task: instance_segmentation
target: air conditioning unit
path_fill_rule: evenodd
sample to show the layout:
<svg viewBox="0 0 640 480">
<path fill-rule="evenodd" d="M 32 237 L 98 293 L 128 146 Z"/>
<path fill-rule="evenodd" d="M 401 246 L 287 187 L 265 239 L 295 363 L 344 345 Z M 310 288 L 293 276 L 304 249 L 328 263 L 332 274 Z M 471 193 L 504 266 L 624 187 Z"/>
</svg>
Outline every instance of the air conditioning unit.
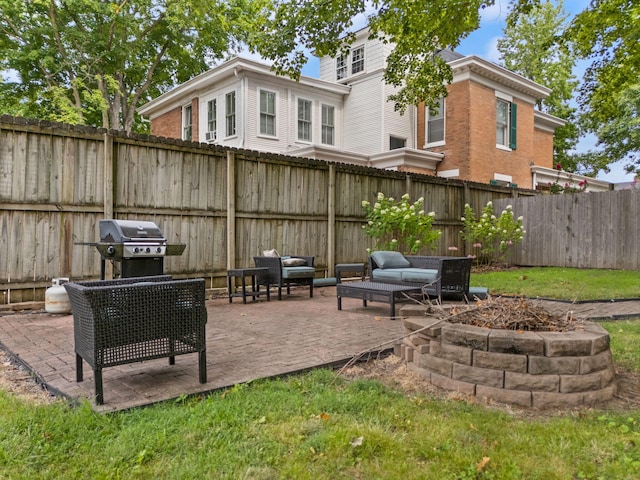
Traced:
<svg viewBox="0 0 640 480">
<path fill-rule="evenodd" d="M 216 136 L 216 132 L 214 131 L 208 131 L 210 132 L 206 132 L 205 137 L 207 142 L 210 143 L 215 143 L 217 138 Z"/>
</svg>

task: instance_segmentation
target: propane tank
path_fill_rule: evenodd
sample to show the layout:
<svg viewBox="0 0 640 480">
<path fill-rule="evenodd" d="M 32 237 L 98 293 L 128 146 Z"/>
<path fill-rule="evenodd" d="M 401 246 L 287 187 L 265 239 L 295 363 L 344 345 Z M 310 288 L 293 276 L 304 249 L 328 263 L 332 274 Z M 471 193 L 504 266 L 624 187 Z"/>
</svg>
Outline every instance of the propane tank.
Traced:
<svg viewBox="0 0 640 480">
<path fill-rule="evenodd" d="M 63 284 L 69 281 L 69 278 L 54 278 L 52 281 L 52 286 L 48 288 L 45 293 L 45 311 L 49 313 L 63 314 L 67 314 L 71 312 L 70 302 L 66 291 Z"/>
</svg>

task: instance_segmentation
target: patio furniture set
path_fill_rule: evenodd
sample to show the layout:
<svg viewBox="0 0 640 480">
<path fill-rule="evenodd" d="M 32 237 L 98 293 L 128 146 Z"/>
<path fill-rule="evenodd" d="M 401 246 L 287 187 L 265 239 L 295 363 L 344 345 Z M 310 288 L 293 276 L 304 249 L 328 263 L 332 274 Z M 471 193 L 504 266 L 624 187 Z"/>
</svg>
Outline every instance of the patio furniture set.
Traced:
<svg viewBox="0 0 640 480">
<path fill-rule="evenodd" d="M 152 275 L 90 282 L 69 282 L 64 284 L 73 312 L 76 364 L 76 381 L 83 381 L 83 361 L 87 362 L 94 374 L 96 404 L 103 404 L 102 370 L 107 367 L 160 358 L 169 358 L 169 364 L 174 365 L 176 356 L 191 353 L 198 353 L 199 383 L 207 382 L 205 326 L 207 322 L 204 279 L 175 280 L 169 275 Z M 365 263 L 336 264 L 336 279 L 338 310 L 342 309 L 342 298 L 354 298 L 362 300 L 365 307 L 368 301 L 389 303 L 391 317 L 395 316 L 395 303 L 408 296 L 434 296 L 440 299 L 447 294 L 466 296 L 469 291 L 469 276 L 472 259 L 456 257 L 434 257 L 404 256 L 396 252 L 373 252 L 369 260 L 370 281 L 365 281 Z M 270 301 L 270 288 L 275 287 L 281 301 L 283 287 L 289 295 L 291 285 L 309 286 L 309 297 L 313 297 L 315 272 L 313 256 L 280 256 L 272 254 L 254 257 L 255 267 L 228 269 L 227 282 L 229 302 L 238 296 L 246 303 L 247 297 L 254 298 L 264 295 Z M 359 274 L 361 280 L 345 283 L 341 282 L 345 274 Z M 240 289 L 236 292 L 234 287 L 239 279 Z"/>
</svg>

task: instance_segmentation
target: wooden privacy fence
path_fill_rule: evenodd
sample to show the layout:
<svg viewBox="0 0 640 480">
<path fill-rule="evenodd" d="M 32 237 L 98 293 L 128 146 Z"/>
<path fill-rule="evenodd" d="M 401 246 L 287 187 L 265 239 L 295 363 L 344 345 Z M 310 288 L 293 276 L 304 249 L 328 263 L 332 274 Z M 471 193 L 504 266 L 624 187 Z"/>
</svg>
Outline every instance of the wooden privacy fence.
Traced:
<svg viewBox="0 0 640 480">
<path fill-rule="evenodd" d="M 447 254 L 449 245 L 458 247 L 458 256 L 466 251 L 459 234 L 464 203 L 483 206 L 488 200 L 533 194 L 533 192 L 420 175 L 215 146 L 191 142 L 2 116 L 0 122 L 0 288 L 2 304 L 44 299 L 44 292 L 53 278 L 92 279 L 100 277 L 100 256 L 95 248 L 81 243 L 99 241 L 98 220 L 105 218 L 150 220 L 156 222 L 170 243 L 186 243 L 186 250 L 180 257 L 165 257 L 165 272 L 178 277 L 205 277 L 208 287 L 223 287 L 227 268 L 253 266 L 253 256 L 273 247 L 283 254 L 315 255 L 318 274 L 332 276 L 335 263 L 364 262 L 372 242 L 363 232 L 363 200 L 375 201 L 378 191 L 397 198 L 408 192 L 412 201 L 424 196 L 426 211 L 436 211 L 436 227 L 443 232 L 437 251 L 420 253 Z"/>
<path fill-rule="evenodd" d="M 517 245 L 512 256 L 514 264 L 526 266 L 558 266 L 571 267 L 640 270 L 640 190 L 631 189 L 615 191 L 553 195 L 541 195 L 527 198 L 523 197 L 497 200 L 494 204 L 498 213 L 510 203 L 516 217 L 522 215 L 524 228 L 527 232 L 521 244 Z"/>
</svg>

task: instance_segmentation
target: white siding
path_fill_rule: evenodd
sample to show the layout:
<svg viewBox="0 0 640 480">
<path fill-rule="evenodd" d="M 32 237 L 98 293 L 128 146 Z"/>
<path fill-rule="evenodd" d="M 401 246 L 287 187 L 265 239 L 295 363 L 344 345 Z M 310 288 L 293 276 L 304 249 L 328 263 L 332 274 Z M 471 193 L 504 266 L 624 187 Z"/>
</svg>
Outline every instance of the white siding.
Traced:
<svg viewBox="0 0 640 480">
<path fill-rule="evenodd" d="M 383 97 L 381 77 L 377 75 L 367 77 L 354 84 L 350 95 L 345 99 L 344 108 L 344 149 L 366 154 L 381 153 L 383 129 Z"/>
<path fill-rule="evenodd" d="M 383 152 L 389 150 L 389 137 L 393 136 L 406 139 L 406 147 L 411 148 L 416 148 L 416 144 L 417 140 L 415 136 L 415 107 L 408 106 L 403 116 L 394 110 L 394 103 L 391 101 L 385 101 L 384 110 L 384 126 L 383 128 L 384 144 Z M 389 96 L 395 92 L 394 88 L 385 85 L 384 89 L 383 98 L 386 100 Z"/>
<path fill-rule="evenodd" d="M 215 89 L 206 92 L 199 97 L 199 111 L 198 116 L 199 130 L 199 141 L 203 142 L 207 141 L 205 135 L 207 131 L 207 105 L 208 101 L 214 98 L 217 100 L 217 143 L 235 147 L 240 147 L 242 127 L 242 109 L 241 88 L 242 82 L 237 79 L 231 79 L 216 85 Z M 227 93 L 236 90 L 236 129 L 237 135 L 232 137 L 226 138 L 225 133 L 225 97 Z"/>
</svg>

